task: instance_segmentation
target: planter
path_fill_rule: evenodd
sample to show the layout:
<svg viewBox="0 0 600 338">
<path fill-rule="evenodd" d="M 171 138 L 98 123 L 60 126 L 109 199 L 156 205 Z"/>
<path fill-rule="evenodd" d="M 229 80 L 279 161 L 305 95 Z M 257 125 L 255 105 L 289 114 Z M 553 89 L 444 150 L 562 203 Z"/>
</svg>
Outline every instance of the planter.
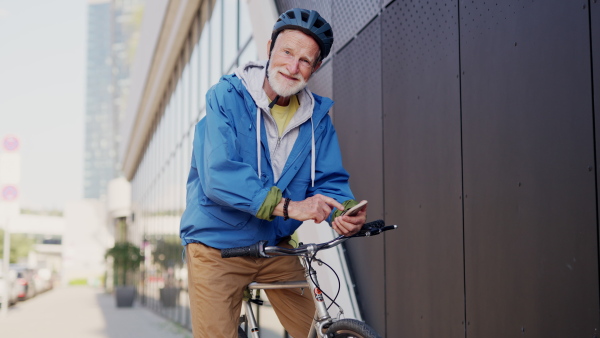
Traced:
<svg viewBox="0 0 600 338">
<path fill-rule="evenodd" d="M 163 307 L 174 307 L 177 305 L 177 301 L 180 293 L 180 288 L 176 287 L 165 287 L 160 289 L 160 300 Z"/>
<path fill-rule="evenodd" d="M 136 290 L 134 286 L 117 286 L 115 290 L 116 299 L 116 303 L 117 307 L 132 307 L 136 294 Z"/>
</svg>

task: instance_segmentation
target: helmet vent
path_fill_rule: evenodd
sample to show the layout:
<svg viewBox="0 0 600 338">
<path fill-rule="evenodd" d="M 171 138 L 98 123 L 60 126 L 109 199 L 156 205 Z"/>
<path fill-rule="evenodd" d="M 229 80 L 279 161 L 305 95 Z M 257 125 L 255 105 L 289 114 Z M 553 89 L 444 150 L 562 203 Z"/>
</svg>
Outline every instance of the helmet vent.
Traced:
<svg viewBox="0 0 600 338">
<path fill-rule="evenodd" d="M 309 18 L 309 14 L 305 12 L 301 12 L 301 20 L 305 22 L 307 22 Z"/>
</svg>

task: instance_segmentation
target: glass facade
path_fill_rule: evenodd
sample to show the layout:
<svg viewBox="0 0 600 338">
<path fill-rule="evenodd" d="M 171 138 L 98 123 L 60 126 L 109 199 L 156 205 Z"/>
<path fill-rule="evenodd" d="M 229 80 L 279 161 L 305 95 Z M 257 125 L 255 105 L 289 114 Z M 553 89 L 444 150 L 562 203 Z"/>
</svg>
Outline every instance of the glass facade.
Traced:
<svg viewBox="0 0 600 338">
<path fill-rule="evenodd" d="M 132 180 L 132 206 L 134 214 L 128 236 L 130 240 L 143 248 L 145 260 L 140 276 L 138 288 L 143 304 L 186 327 L 191 327 L 189 316 L 189 303 L 187 291 L 187 272 L 183 263 L 183 251 L 179 237 L 179 219 L 185 207 L 186 181 L 190 165 L 194 126 L 205 113 L 205 92 L 224 74 L 232 72 L 238 65 L 257 58 L 256 48 L 252 39 L 248 8 L 245 0 L 208 1 L 198 11 L 182 48 L 177 53 L 178 59 L 171 72 L 168 85 L 161 95 L 161 102 L 153 117 L 152 128 L 146 139 L 143 154 Z"/>
</svg>

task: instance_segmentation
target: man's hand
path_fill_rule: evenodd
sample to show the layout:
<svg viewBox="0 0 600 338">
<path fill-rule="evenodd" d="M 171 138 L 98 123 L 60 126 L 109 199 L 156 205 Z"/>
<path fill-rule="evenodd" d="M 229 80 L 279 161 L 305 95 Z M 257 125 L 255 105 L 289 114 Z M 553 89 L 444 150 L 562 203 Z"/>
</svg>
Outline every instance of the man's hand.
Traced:
<svg viewBox="0 0 600 338">
<path fill-rule="evenodd" d="M 301 221 L 312 220 L 319 223 L 327 219 L 334 208 L 343 209 L 343 205 L 338 202 L 334 199 L 320 194 L 318 194 L 301 201 L 290 201 L 288 208 L 288 217 Z M 275 209 L 272 215 L 279 216 L 283 216 L 283 206 L 284 198 Z"/>
<path fill-rule="evenodd" d="M 367 206 L 366 206 L 354 216 L 350 216 L 346 215 L 337 217 L 332 221 L 332 227 L 338 234 L 346 236 L 351 236 L 357 233 L 362 227 L 366 221 L 366 214 Z"/>
</svg>

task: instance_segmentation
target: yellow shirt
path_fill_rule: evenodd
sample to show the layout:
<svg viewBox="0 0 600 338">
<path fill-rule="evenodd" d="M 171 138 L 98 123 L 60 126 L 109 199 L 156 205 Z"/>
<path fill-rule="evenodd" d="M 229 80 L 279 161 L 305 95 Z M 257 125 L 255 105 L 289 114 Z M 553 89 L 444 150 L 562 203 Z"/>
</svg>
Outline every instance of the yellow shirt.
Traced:
<svg viewBox="0 0 600 338">
<path fill-rule="evenodd" d="M 274 105 L 271 109 L 271 114 L 275 120 L 278 128 L 279 136 L 281 137 L 285 129 L 288 125 L 295 113 L 299 107 L 299 103 L 296 95 L 293 95 L 290 99 L 289 105 L 285 106 Z"/>
</svg>

